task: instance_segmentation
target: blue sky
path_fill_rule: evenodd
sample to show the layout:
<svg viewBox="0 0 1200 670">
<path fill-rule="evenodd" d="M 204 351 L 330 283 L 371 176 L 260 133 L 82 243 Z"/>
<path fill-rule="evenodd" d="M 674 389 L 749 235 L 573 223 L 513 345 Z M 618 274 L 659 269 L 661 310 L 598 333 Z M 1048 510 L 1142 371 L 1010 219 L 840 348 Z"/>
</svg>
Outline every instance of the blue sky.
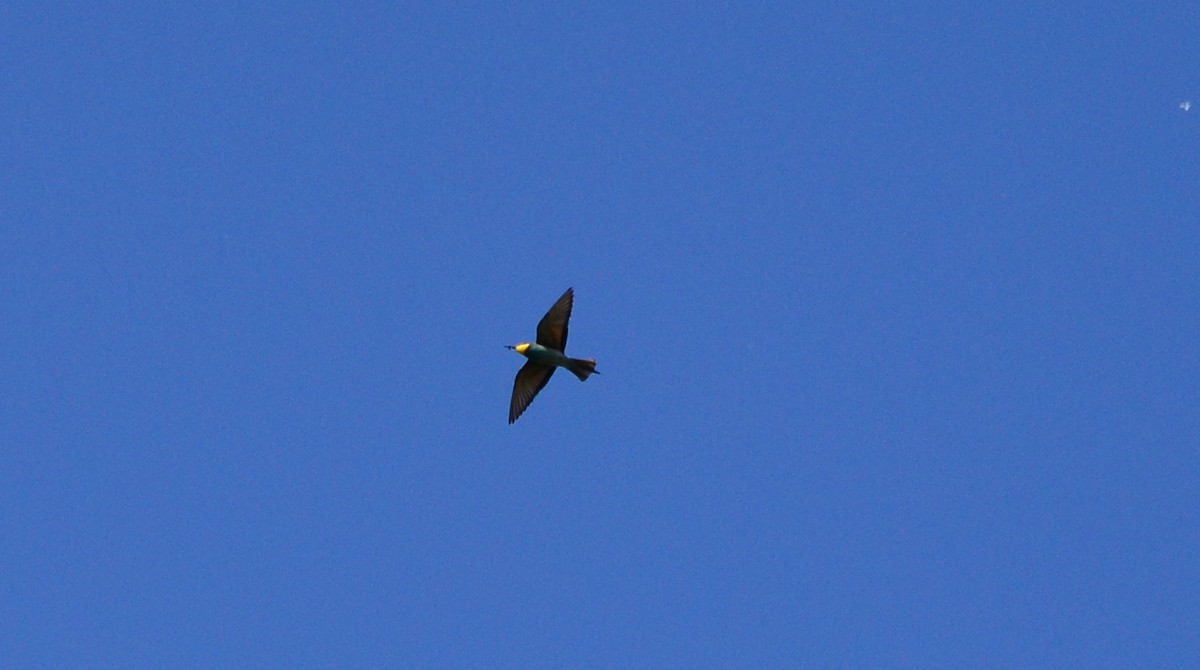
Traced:
<svg viewBox="0 0 1200 670">
<path fill-rule="evenodd" d="M 1200 235 L 1200 114 L 1179 104 L 1200 98 L 1200 17 L 1191 3 L 1073 3 L 1059 8 L 961 3 L 599 3 L 460 3 L 414 8 L 389 3 L 176 7 L 161 3 L 102 3 L 72 10 L 18 1 L 0 7 L 0 443 L 0 663 L 6 667 L 1182 667 L 1200 664 Z M 523 360 L 501 346 L 532 338 L 537 320 L 569 285 L 577 291 L 568 353 L 598 358 L 600 375 L 583 384 L 560 372 L 513 427 L 505 422 L 513 377 Z"/>
</svg>

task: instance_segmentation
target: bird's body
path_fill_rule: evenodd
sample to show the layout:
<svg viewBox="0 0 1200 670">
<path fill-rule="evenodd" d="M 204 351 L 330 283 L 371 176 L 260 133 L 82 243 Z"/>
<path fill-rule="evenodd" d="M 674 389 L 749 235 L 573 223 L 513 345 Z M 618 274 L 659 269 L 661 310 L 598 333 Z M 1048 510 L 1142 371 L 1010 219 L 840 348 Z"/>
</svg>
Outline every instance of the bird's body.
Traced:
<svg viewBox="0 0 1200 670">
<path fill-rule="evenodd" d="M 585 381 L 592 373 L 599 374 L 595 369 L 596 361 L 592 359 L 578 359 L 569 357 L 564 353 L 567 339 L 568 325 L 573 303 L 573 289 L 568 289 L 540 321 L 537 330 L 537 343 L 525 342 L 507 347 L 529 359 L 517 374 L 510 403 L 509 424 L 515 422 L 545 385 L 557 367 L 562 367 L 573 373 L 581 381 Z"/>
<path fill-rule="evenodd" d="M 529 345 L 521 349 L 513 348 L 531 361 L 543 365 L 552 366 L 565 367 L 564 363 L 570 359 L 563 352 L 534 343 L 522 343 Z"/>
</svg>

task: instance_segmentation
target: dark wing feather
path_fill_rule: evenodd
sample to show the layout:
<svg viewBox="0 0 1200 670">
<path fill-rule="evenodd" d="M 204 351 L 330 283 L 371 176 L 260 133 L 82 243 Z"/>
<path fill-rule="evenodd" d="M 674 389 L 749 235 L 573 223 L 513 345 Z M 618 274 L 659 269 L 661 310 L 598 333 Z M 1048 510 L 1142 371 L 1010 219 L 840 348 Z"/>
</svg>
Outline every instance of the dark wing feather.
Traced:
<svg viewBox="0 0 1200 670">
<path fill-rule="evenodd" d="M 537 343 L 543 346 L 565 352 L 568 333 L 568 322 L 571 314 L 573 302 L 573 289 L 569 288 L 550 309 L 539 323 L 537 329 Z"/>
<path fill-rule="evenodd" d="M 534 398 L 547 383 L 554 371 L 555 367 L 542 365 L 529 360 L 518 372 L 515 379 L 513 392 L 510 404 L 509 423 L 512 424 L 526 409 Z"/>
</svg>

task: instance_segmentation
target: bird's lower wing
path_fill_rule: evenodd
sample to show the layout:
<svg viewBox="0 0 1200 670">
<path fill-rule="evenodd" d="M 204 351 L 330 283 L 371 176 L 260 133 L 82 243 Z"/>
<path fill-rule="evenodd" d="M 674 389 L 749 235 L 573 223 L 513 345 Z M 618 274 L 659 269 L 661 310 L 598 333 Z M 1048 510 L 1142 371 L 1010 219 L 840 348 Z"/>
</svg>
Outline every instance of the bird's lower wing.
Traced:
<svg viewBox="0 0 1200 670">
<path fill-rule="evenodd" d="M 510 404 L 509 423 L 512 424 L 526 409 L 534 398 L 547 383 L 556 368 L 529 361 L 518 372 L 515 379 L 513 392 Z"/>
</svg>

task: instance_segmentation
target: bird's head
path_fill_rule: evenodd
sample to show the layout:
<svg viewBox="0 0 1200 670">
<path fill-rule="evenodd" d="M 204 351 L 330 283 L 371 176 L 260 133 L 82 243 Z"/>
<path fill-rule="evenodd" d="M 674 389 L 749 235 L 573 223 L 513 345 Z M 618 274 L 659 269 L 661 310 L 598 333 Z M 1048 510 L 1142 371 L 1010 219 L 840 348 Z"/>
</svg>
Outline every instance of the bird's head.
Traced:
<svg viewBox="0 0 1200 670">
<path fill-rule="evenodd" d="M 515 345 L 506 345 L 506 348 L 513 350 L 523 355 L 524 355 L 532 344 L 525 342 Z"/>
</svg>

